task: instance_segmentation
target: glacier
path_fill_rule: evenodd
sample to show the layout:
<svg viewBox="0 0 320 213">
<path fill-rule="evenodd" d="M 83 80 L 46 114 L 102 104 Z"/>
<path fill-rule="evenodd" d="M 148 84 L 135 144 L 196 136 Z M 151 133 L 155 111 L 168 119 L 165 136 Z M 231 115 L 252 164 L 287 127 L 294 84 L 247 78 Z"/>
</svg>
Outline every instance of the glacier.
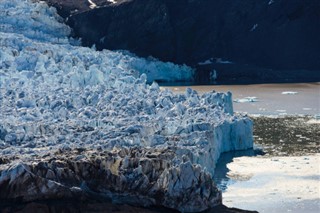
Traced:
<svg viewBox="0 0 320 213">
<path fill-rule="evenodd" d="M 57 14 L 55 9 L 40 1 L 2 0 L 0 4 L 0 170 L 0 200 L 20 198 L 26 202 L 41 199 L 53 199 L 78 196 L 82 197 L 94 193 L 117 202 L 146 206 L 159 205 L 184 211 L 201 211 L 221 203 L 221 193 L 217 190 L 211 177 L 220 154 L 227 151 L 248 149 L 253 147 L 252 122 L 248 117 L 234 114 L 231 93 L 218 93 L 214 91 L 201 95 L 189 88 L 182 94 L 176 94 L 169 90 L 162 90 L 154 80 L 169 81 L 181 81 L 191 79 L 194 71 L 187 66 L 161 62 L 153 58 L 143 59 L 125 51 L 97 51 L 93 48 L 80 47 L 82 42 L 69 37 L 71 30 Z"/>
</svg>

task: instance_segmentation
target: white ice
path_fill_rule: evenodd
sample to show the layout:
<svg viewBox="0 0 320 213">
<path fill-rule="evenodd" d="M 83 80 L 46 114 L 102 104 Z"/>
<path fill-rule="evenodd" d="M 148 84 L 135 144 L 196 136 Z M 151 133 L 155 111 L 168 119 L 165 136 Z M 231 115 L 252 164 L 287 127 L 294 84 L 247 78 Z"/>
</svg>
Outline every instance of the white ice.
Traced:
<svg viewBox="0 0 320 213">
<path fill-rule="evenodd" d="M 263 213 L 276 212 L 319 212 L 319 208 L 320 196 L 319 198 L 320 187 L 319 183 L 320 177 L 320 168 L 319 166 L 320 154 L 312 156 L 277 157 L 272 158 L 254 157 L 246 157 L 234 158 L 232 162 L 227 165 L 229 171 L 228 176 L 233 183 L 229 185 L 226 191 L 223 195 L 225 205 L 229 207 L 234 207 L 257 211 Z"/>
<path fill-rule="evenodd" d="M 257 102 L 257 100 L 258 102 L 257 97 L 244 97 L 246 98 L 236 99 L 235 98 L 234 102 L 241 103 L 253 102 Z"/>
<path fill-rule="evenodd" d="M 89 9 L 93 9 L 97 7 L 97 6 L 92 0 L 88 0 L 88 1 L 90 5 L 89 7 L 91 8 Z"/>
<path fill-rule="evenodd" d="M 110 3 L 115 4 L 117 3 L 117 0 L 108 0 Z"/>
<path fill-rule="evenodd" d="M 294 95 L 298 93 L 299 92 L 293 91 L 285 91 L 281 93 L 284 95 Z"/>
</svg>

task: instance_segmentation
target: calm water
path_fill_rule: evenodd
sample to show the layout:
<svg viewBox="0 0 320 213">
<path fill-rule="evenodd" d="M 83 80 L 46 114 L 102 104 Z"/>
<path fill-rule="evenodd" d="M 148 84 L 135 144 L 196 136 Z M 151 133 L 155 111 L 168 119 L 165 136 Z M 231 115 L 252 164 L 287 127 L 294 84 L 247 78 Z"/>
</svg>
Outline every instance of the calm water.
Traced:
<svg viewBox="0 0 320 213">
<path fill-rule="evenodd" d="M 242 100 L 248 97 L 255 97 L 254 102 L 234 102 L 234 110 L 240 112 L 247 113 L 253 115 L 313 115 L 320 114 L 320 82 L 314 83 L 284 84 L 266 84 L 244 85 L 223 85 L 201 86 L 193 86 L 191 87 L 201 93 L 214 90 L 220 92 L 224 92 L 231 91 L 233 95 L 233 100 Z M 163 89 L 167 88 L 179 93 L 183 93 L 187 87 L 183 86 L 181 87 L 162 87 Z"/>
</svg>

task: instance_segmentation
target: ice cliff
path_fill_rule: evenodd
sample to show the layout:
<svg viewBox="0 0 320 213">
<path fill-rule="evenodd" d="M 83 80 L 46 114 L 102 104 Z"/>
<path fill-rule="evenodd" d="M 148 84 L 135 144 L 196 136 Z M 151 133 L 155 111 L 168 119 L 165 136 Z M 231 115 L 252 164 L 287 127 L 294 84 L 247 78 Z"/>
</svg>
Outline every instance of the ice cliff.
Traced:
<svg viewBox="0 0 320 213">
<path fill-rule="evenodd" d="M 231 92 L 226 94 L 213 92 L 200 95 L 192 89 L 187 89 L 185 94 L 175 94 L 168 90 L 161 90 L 156 83 L 145 84 L 156 76 L 166 79 L 178 78 L 182 80 L 192 75 L 192 70 L 185 66 L 180 66 L 151 59 L 142 59 L 125 52 L 101 51 L 79 46 L 79 42 L 68 38 L 71 30 L 64 24 L 54 8 L 50 8 L 43 2 L 12 0 L 1 0 L 0 5 L 0 172 L 0 202 L 13 201 L 26 202 L 37 200 L 68 198 L 86 199 L 91 196 L 111 199 L 115 202 L 144 205 L 160 205 L 184 211 L 201 211 L 221 203 L 221 194 L 215 186 L 211 177 L 220 153 L 235 150 L 252 148 L 252 122 L 246 117 L 233 115 Z"/>
</svg>

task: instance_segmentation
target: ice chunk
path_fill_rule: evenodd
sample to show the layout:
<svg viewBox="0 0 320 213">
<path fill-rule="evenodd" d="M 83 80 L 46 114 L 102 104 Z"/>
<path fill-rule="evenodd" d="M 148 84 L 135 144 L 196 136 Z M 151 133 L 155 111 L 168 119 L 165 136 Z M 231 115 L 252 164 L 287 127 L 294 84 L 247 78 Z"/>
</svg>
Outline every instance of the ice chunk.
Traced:
<svg viewBox="0 0 320 213">
<path fill-rule="evenodd" d="M 93 9 L 97 7 L 97 6 L 92 0 L 88 0 L 88 1 L 90 5 L 89 7 L 91 8 L 89 9 Z"/>
<path fill-rule="evenodd" d="M 198 65 L 202 65 L 200 66 L 212 64 L 213 58 L 209 58 L 211 59 L 208 59 L 204 61 L 198 63 Z"/>
<path fill-rule="evenodd" d="M 239 99 L 235 99 L 234 102 L 240 103 L 253 102 L 257 102 L 257 100 L 258 102 L 257 97 L 244 97 L 246 98 Z"/>
<path fill-rule="evenodd" d="M 299 92 L 293 91 L 285 91 L 281 93 L 284 95 L 294 95 L 298 93 Z"/>
<path fill-rule="evenodd" d="M 117 3 L 117 0 L 108 0 L 110 3 L 115 4 Z"/>
</svg>

